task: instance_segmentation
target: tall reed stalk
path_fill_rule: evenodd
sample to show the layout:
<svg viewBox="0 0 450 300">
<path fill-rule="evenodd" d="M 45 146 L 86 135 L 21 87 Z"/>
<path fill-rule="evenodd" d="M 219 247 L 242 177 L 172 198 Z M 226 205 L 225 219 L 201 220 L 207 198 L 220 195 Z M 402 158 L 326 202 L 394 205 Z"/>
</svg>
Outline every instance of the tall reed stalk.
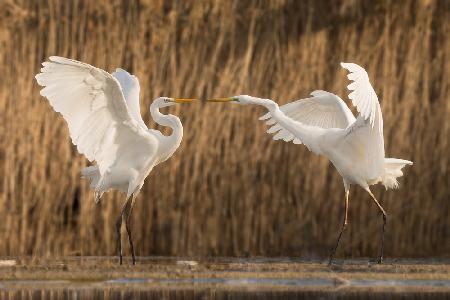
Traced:
<svg viewBox="0 0 450 300">
<path fill-rule="evenodd" d="M 0 255 L 112 255 L 115 248 L 113 225 L 125 196 L 114 192 L 105 196 L 100 205 L 94 205 L 92 192 L 79 173 L 87 163 L 71 144 L 66 125 L 41 96 L 34 78 L 42 61 L 51 55 L 71 57 L 111 71 L 121 66 L 139 77 L 141 85 L 141 108 L 146 122 L 155 127 L 147 111 L 151 101 L 158 96 L 206 97 L 245 94 L 275 99 L 281 104 L 304 97 L 317 88 L 327 90 L 346 98 L 348 81 L 338 62 L 356 62 L 367 69 L 380 100 L 385 122 L 384 130 L 387 156 L 414 160 L 414 167 L 407 168 L 399 190 L 385 192 L 382 187 L 372 188 L 389 215 L 386 240 L 386 255 L 392 257 L 449 255 L 450 191 L 449 187 L 450 95 L 450 11 L 448 1 L 352 1 L 294 1 L 282 0 L 260 1 L 223 0 L 153 1 L 58 1 L 0 0 L 0 183 Z M 133 219 L 137 253 L 141 255 L 277 255 L 314 257 L 327 255 L 341 224 L 344 205 L 344 192 L 341 177 L 327 160 L 309 153 L 303 146 L 273 141 L 258 118 L 264 112 L 260 107 L 198 104 L 173 107 L 169 111 L 181 117 L 186 132 L 181 147 L 170 160 L 154 169 L 148 178 L 138 199 Z M 372 256 L 377 254 L 381 218 L 368 195 L 359 188 L 352 188 L 350 197 L 349 226 L 337 255 Z"/>
</svg>

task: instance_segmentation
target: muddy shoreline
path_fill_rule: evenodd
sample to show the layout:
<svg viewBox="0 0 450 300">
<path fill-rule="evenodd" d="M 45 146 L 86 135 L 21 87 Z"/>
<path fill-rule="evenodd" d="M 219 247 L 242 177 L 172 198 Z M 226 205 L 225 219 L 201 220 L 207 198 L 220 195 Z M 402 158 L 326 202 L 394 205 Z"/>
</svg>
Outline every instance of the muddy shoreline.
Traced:
<svg viewBox="0 0 450 300">
<path fill-rule="evenodd" d="M 369 296 L 383 295 L 387 293 L 391 295 L 419 295 L 450 296 L 450 260 L 388 260 L 381 265 L 364 260 L 338 260 L 331 266 L 321 261 L 286 258 L 214 258 L 142 257 L 138 259 L 136 266 L 132 266 L 127 258 L 123 266 L 119 266 L 115 257 L 68 257 L 51 259 L 33 258 L 29 257 L 21 258 L 8 257 L 0 260 L 0 293 L 12 293 L 22 291 L 48 293 L 115 293 L 134 292 L 155 294 L 162 293 L 178 293 L 201 292 L 240 293 L 247 295 L 257 293 L 304 295 L 311 293 L 324 296 L 334 294 L 365 294 Z"/>
</svg>

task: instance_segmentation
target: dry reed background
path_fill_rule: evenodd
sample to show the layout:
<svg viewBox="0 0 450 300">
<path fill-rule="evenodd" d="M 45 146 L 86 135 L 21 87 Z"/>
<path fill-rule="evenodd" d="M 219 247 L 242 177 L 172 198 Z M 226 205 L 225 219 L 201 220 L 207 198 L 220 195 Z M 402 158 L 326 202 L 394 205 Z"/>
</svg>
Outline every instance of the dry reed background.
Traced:
<svg viewBox="0 0 450 300">
<path fill-rule="evenodd" d="M 145 120 L 151 122 L 147 109 L 152 99 L 160 95 L 192 97 L 223 96 L 246 94 L 275 99 L 281 103 L 307 96 L 313 89 L 326 89 L 347 98 L 345 73 L 339 66 L 340 61 L 356 62 L 366 67 L 381 101 L 384 118 L 387 156 L 413 160 L 414 164 L 401 180 L 401 189 L 387 192 L 380 186 L 372 188 L 389 214 L 386 255 L 391 257 L 448 255 L 450 251 L 449 126 L 450 26 L 450 1 L 290 1 L 284 0 L 262 1 L 62 1 L 0 0 L 0 103 L 1 107 L 0 148 L 0 255 L 112 255 L 115 249 L 113 225 L 124 196 L 112 192 L 96 207 L 92 194 L 78 174 L 86 162 L 70 143 L 65 123 L 40 96 L 34 77 L 44 59 L 51 54 L 72 57 L 111 71 L 120 66 L 137 75 L 141 82 L 141 102 Z M 273 141 L 257 118 L 264 112 L 261 108 L 202 104 L 170 108 L 171 112 L 181 116 L 186 135 L 178 152 L 167 162 L 157 167 L 149 177 L 138 199 L 133 219 L 138 255 L 275 255 L 319 257 L 327 255 L 337 235 L 343 212 L 343 188 L 341 178 L 326 159 L 313 155 L 301 146 Z M 350 224 L 337 255 L 354 256 L 375 256 L 377 251 L 381 219 L 367 194 L 358 188 L 352 188 L 350 202 Z"/>
</svg>

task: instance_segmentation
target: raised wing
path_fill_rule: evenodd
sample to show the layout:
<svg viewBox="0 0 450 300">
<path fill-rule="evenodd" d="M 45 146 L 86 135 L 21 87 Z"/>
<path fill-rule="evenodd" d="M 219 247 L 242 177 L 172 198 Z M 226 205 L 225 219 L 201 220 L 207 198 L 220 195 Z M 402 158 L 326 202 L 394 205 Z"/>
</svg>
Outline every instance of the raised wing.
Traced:
<svg viewBox="0 0 450 300">
<path fill-rule="evenodd" d="M 359 113 L 364 119 L 369 120 L 370 125 L 373 127 L 374 125 L 376 116 L 379 109 L 379 105 L 378 98 L 371 84 L 367 73 L 365 69 L 356 64 L 352 63 L 341 63 L 341 66 L 346 69 L 351 73 L 347 76 L 349 80 L 354 81 L 348 85 L 348 89 L 353 92 L 351 92 L 348 97 L 351 99 L 353 104 L 356 108 Z"/>
<path fill-rule="evenodd" d="M 102 175 L 115 165 L 121 163 L 125 159 L 130 160 L 129 165 L 136 168 L 144 162 L 136 160 L 144 152 L 149 154 L 156 151 L 157 139 L 140 126 L 130 113 L 126 104 L 120 84 L 111 74 L 87 64 L 78 61 L 60 57 L 52 56 L 48 62 L 44 62 L 40 73 L 35 76 L 38 84 L 45 87 L 41 90 L 40 94 L 48 99 L 54 110 L 61 113 L 68 125 L 71 138 L 80 153 L 84 154 L 89 161 L 95 160 Z"/>
<path fill-rule="evenodd" d="M 364 177 L 370 179 L 375 180 L 385 172 L 385 165 L 384 161 L 385 157 L 383 131 L 383 120 L 381 110 L 376 93 L 370 83 L 367 72 L 361 67 L 353 63 L 341 63 L 342 67 L 350 71 L 348 78 L 353 81 L 347 88 L 352 91 L 349 96 L 359 113 L 356 121 L 346 129 L 346 135 L 340 145 L 342 151 L 352 156 L 355 163 L 365 172 Z"/>
<path fill-rule="evenodd" d="M 142 126 L 147 130 L 147 127 L 142 119 L 140 111 L 139 96 L 140 91 L 140 87 L 139 82 L 137 77 L 118 67 L 115 72 L 112 73 L 112 76 L 116 78 L 119 82 L 129 111 L 132 117 Z"/>
<path fill-rule="evenodd" d="M 281 106 L 280 109 L 285 115 L 293 120 L 306 125 L 319 127 L 323 129 L 336 128 L 344 129 L 354 122 L 355 118 L 350 110 L 341 98 L 331 93 L 321 90 L 317 90 L 311 93 L 312 97 L 295 101 Z M 297 144 L 301 144 L 300 140 L 294 138 L 294 135 L 284 128 L 273 119 L 269 112 L 260 118 L 260 120 L 266 120 L 267 125 L 272 125 L 267 132 L 270 133 L 278 133 L 274 136 L 274 140 L 282 139 L 286 141 L 292 141 Z"/>
</svg>

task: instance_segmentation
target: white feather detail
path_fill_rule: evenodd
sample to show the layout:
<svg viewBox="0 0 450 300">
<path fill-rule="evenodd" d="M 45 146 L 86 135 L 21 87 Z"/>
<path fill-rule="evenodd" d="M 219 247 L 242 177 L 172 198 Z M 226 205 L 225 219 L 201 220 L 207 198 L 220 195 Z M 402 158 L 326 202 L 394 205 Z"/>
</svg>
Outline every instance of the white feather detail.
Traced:
<svg viewBox="0 0 450 300">
<path fill-rule="evenodd" d="M 369 80 L 369 77 L 365 69 L 356 64 L 352 63 L 341 63 L 341 66 L 346 69 L 350 72 L 347 76 L 349 80 L 354 81 L 346 87 L 351 91 L 348 96 L 352 101 L 353 104 L 362 117 L 369 120 L 372 127 L 374 126 L 375 119 L 377 107 L 379 106 L 378 98 Z"/>
<path fill-rule="evenodd" d="M 312 97 L 295 101 L 281 106 L 280 109 L 285 115 L 293 120 L 309 126 L 316 126 L 324 129 L 333 128 L 346 128 L 356 120 L 350 110 L 344 102 L 344 101 L 334 94 L 320 90 L 316 90 L 311 93 Z M 258 119 L 265 120 L 267 125 L 271 126 L 266 132 L 270 134 L 278 132 L 284 128 L 274 120 L 269 112 Z M 292 141 L 297 144 L 301 144 L 302 143 L 299 138 L 294 139 L 294 136 L 288 136 L 281 134 L 274 136 L 274 139 L 282 139 L 286 141 Z"/>
<path fill-rule="evenodd" d="M 122 170 L 139 170 L 146 165 L 146 161 L 157 149 L 158 140 L 155 135 L 146 130 L 141 118 L 136 115 L 139 111 L 138 106 L 139 85 L 137 79 L 124 71 L 117 71 L 116 74 L 124 85 L 129 99 L 125 99 L 120 82 L 112 75 L 102 70 L 81 62 L 61 57 L 51 56 L 48 61 L 42 64 L 41 72 L 35 76 L 38 84 L 44 87 L 40 92 L 42 96 L 46 97 L 54 110 L 61 113 L 68 125 L 71 139 L 80 153 L 84 154 L 88 160 L 97 162 L 96 169 L 87 169 L 84 175 L 90 178 L 91 184 L 95 183 L 98 196 L 102 194 L 112 183 L 113 179 L 108 174 L 124 172 Z M 131 173 L 127 176 L 123 175 L 127 180 L 132 177 Z M 128 186 L 124 186 L 121 190 L 126 192 Z"/>
</svg>

